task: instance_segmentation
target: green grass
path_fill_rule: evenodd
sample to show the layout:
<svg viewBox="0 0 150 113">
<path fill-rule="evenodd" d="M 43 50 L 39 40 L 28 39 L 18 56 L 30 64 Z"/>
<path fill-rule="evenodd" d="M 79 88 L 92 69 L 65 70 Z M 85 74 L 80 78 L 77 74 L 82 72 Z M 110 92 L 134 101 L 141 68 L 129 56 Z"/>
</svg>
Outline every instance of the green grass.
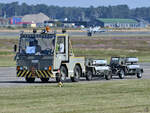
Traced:
<svg viewBox="0 0 150 113">
<path fill-rule="evenodd" d="M 14 53 L 15 52 L 7 51 L 0 51 L 0 55 L 13 55 Z"/>
<path fill-rule="evenodd" d="M 146 113 L 150 112 L 150 94 L 149 96 L 150 88 L 150 80 L 126 80 L 122 81 L 107 81 L 103 82 L 99 81 L 100 82 L 76 83 L 66 83 L 63 88 L 58 88 L 56 85 L 58 84 L 38 85 L 30 86 L 14 88 L 0 88 L 0 113 Z"/>
<path fill-rule="evenodd" d="M 84 56 L 88 58 L 97 58 L 110 60 L 111 56 L 121 56 L 138 57 L 140 60 L 140 62 L 150 62 L 150 40 L 149 42 L 150 36 L 141 36 L 137 35 L 139 36 L 115 36 L 107 36 L 89 37 L 71 37 L 71 40 L 73 47 L 74 52 L 76 56 Z M 15 62 L 13 61 L 13 57 L 15 53 L 13 51 L 13 46 L 18 43 L 18 41 L 16 37 L 0 37 L 0 66 L 15 66 Z"/>
<path fill-rule="evenodd" d="M 5 55 L 7 56 L 1 56 L 0 54 L 0 67 L 6 67 L 10 66 L 8 67 L 15 66 L 15 64 L 16 64 L 14 60 L 14 56 L 13 55 L 9 56 Z"/>
<path fill-rule="evenodd" d="M 74 49 L 74 51 L 75 55 L 80 56 L 84 56 L 88 58 L 107 59 L 109 61 L 111 57 L 112 56 L 116 56 L 120 57 L 118 56 L 125 57 L 138 57 L 140 62 L 150 62 L 150 52 L 146 51 L 134 52 L 130 51 L 132 52 L 125 50 L 112 50 L 102 49 L 98 50 L 86 49 L 85 50 L 81 49 Z"/>
<path fill-rule="evenodd" d="M 74 49 L 74 52 L 76 56 L 85 56 L 87 58 L 105 59 L 109 60 L 108 61 L 108 64 L 111 57 L 112 56 L 132 57 L 136 57 L 134 56 L 138 57 L 140 62 L 150 62 L 150 52 L 148 51 L 132 52 L 132 51 L 130 52 L 126 50 L 108 50 L 102 49 L 98 50 L 86 49 L 82 50 L 84 49 Z M 9 51 L 0 51 L 0 66 L 15 66 L 15 61 L 13 60 L 15 55 L 13 52 Z"/>
<path fill-rule="evenodd" d="M 0 36 L 0 39 L 18 39 L 20 37 L 12 36 Z"/>
</svg>

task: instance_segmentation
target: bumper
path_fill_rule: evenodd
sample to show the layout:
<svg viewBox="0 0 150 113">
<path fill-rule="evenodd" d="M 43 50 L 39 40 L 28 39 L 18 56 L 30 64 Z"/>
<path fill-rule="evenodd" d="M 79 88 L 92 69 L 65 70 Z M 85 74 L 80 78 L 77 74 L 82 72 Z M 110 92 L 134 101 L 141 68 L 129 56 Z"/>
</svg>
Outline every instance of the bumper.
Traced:
<svg viewBox="0 0 150 113">
<path fill-rule="evenodd" d="M 30 78 L 51 78 L 49 77 L 54 78 L 55 77 L 53 73 L 51 71 L 43 70 L 37 70 L 33 71 L 25 70 L 17 70 L 17 77 L 21 77 Z"/>
<path fill-rule="evenodd" d="M 140 72 L 143 73 L 143 70 L 141 69 L 130 69 L 128 72 L 128 74 L 136 74 Z"/>
<path fill-rule="evenodd" d="M 98 70 L 100 71 L 96 71 L 96 75 L 108 75 L 110 71 L 111 70 Z"/>
</svg>

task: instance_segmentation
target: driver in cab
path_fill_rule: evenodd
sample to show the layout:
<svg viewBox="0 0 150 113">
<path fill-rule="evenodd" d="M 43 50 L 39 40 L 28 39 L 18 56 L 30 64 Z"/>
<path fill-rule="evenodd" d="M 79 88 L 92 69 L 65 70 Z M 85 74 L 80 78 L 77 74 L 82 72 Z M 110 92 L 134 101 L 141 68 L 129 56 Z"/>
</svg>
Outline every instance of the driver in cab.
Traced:
<svg viewBox="0 0 150 113">
<path fill-rule="evenodd" d="M 41 50 L 41 48 L 39 44 L 38 46 L 38 41 L 36 40 L 29 42 L 29 45 L 26 49 L 26 53 L 31 54 L 35 54 L 33 53 L 40 54 Z"/>
<path fill-rule="evenodd" d="M 39 44 L 38 46 L 38 41 L 36 39 L 34 42 L 35 48 L 35 52 L 38 53 L 39 52 L 40 54 L 41 50 L 41 46 Z"/>
</svg>

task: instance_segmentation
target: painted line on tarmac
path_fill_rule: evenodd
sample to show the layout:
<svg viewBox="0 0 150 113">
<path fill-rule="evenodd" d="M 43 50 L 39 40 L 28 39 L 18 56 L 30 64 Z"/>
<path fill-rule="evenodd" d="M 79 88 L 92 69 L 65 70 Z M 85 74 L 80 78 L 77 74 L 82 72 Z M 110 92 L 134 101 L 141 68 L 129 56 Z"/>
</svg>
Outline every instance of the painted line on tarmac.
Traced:
<svg viewBox="0 0 150 113">
<path fill-rule="evenodd" d="M 145 71 L 150 71 L 150 69 L 144 69 L 144 71 L 147 70 Z"/>
</svg>

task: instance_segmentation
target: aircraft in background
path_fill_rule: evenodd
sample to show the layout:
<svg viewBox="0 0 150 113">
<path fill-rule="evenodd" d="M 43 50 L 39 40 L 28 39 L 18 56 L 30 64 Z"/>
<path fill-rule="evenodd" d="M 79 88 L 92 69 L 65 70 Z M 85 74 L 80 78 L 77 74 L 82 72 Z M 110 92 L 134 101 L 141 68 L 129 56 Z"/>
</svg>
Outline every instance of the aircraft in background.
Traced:
<svg viewBox="0 0 150 113">
<path fill-rule="evenodd" d="M 81 29 L 81 31 L 85 31 L 94 33 L 98 32 L 99 33 L 109 31 L 106 29 L 102 29 L 101 27 L 97 26 L 98 27 L 93 27 L 85 28 Z"/>
</svg>

